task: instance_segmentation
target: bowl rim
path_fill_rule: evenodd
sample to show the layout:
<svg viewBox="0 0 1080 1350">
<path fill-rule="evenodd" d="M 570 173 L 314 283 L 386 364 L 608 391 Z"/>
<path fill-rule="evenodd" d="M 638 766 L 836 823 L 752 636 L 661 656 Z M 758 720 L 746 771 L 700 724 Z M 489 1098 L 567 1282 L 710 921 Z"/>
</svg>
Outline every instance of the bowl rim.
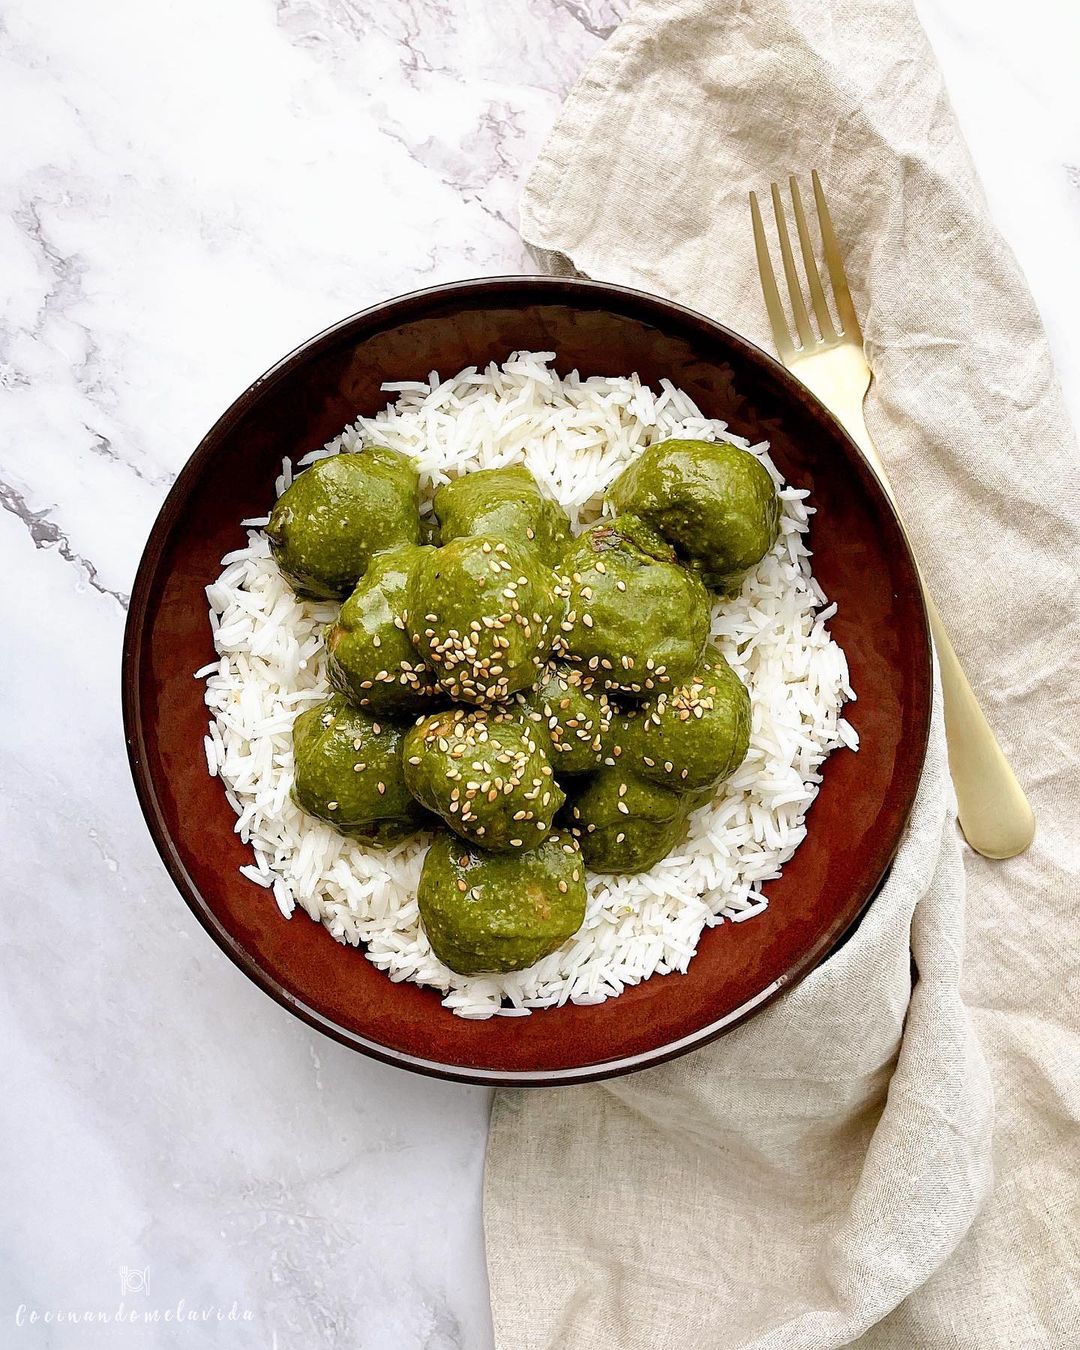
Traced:
<svg viewBox="0 0 1080 1350">
<path fill-rule="evenodd" d="M 927 615 L 920 587 L 915 588 L 922 622 L 916 637 L 921 658 L 914 683 L 918 734 L 909 748 L 906 799 L 892 840 L 879 852 L 878 863 L 863 895 L 854 900 L 782 976 L 731 1012 L 675 1041 L 621 1059 L 600 1061 L 574 1068 L 514 1071 L 455 1065 L 405 1053 L 344 1028 L 287 990 L 227 931 L 188 872 L 167 825 L 148 763 L 140 685 L 151 603 L 163 582 L 158 570 L 177 517 L 220 441 L 266 390 L 287 376 L 317 348 L 331 345 L 352 329 L 380 316 L 405 321 L 408 309 L 442 299 L 481 293 L 494 301 L 527 286 L 572 303 L 574 293 L 637 303 L 736 348 L 742 359 L 761 368 L 791 396 L 827 421 L 852 450 L 851 465 L 882 512 L 895 521 L 907 568 L 915 579 L 918 572 L 902 522 L 862 452 L 833 414 L 788 370 L 757 345 L 720 322 L 677 302 L 633 287 L 583 278 L 524 273 L 462 279 L 401 293 L 346 316 L 298 344 L 248 385 L 206 432 L 177 475 L 154 520 L 136 571 L 123 637 L 121 677 L 122 716 L 129 767 L 144 820 L 167 873 L 195 917 L 226 955 L 263 991 L 300 1020 L 334 1040 L 383 1063 L 439 1079 L 489 1087 L 560 1086 L 593 1082 L 660 1065 L 717 1039 L 805 978 L 854 930 L 877 893 L 891 865 L 913 807 L 928 744 L 932 695 L 932 653 Z"/>
</svg>

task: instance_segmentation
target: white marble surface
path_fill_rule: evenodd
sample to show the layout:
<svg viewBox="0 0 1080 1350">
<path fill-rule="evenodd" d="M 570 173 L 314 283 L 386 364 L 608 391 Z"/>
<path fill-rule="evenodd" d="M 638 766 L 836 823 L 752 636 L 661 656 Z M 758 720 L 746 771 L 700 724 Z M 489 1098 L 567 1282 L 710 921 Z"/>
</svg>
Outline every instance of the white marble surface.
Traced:
<svg viewBox="0 0 1080 1350">
<path fill-rule="evenodd" d="M 370 1063 L 311 1032 L 250 986 L 187 914 L 149 843 L 130 787 L 120 731 L 118 670 L 124 607 L 144 537 L 173 476 L 202 433 L 251 378 L 311 332 L 371 301 L 436 280 L 527 268 L 514 225 L 518 185 L 570 82 L 625 7 L 625 0 L 195 0 L 179 5 L 161 0 L 7 0 L 0 24 L 0 495 L 4 700 L 1 876 L 4 880 L 3 1103 L 0 1112 L 0 1345 L 101 1345 L 472 1350 L 489 1345 L 479 1194 L 488 1101 L 485 1092 L 423 1080 Z M 1049 327 L 1074 414 L 1080 414 L 1080 268 L 1080 122 L 1073 83 L 1080 19 L 1074 0 L 1002 0 L 919 0 L 998 221 L 1026 268 Z M 124 1267 L 130 1270 L 128 1308 L 216 1307 L 251 1311 L 251 1321 L 115 1327 L 30 1325 L 28 1309 L 115 1311 Z"/>
</svg>

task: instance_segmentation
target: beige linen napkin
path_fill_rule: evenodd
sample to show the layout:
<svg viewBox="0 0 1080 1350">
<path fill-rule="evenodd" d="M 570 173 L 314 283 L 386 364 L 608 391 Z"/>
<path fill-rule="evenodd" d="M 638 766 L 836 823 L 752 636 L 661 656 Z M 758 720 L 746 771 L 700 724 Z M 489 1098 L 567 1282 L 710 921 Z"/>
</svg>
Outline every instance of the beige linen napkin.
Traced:
<svg viewBox="0 0 1080 1350">
<path fill-rule="evenodd" d="M 659 1350 L 666 1347 L 923 1346 L 1080 1346 L 1079 1013 L 1080 756 L 1077 460 L 1041 326 L 1014 262 L 990 222 L 931 53 L 907 0 L 643 0 L 586 71 L 562 112 L 525 191 L 522 232 L 548 267 L 641 286 L 706 311 L 769 347 L 751 248 L 746 193 L 794 170 L 821 170 L 846 255 L 876 380 L 866 410 L 921 560 L 985 707 L 1035 804 L 1040 832 L 1028 855 L 1000 864 L 973 856 L 957 838 L 939 715 L 913 817 L 887 883 L 854 937 L 812 976 L 752 1022 L 695 1055 L 606 1085 L 498 1094 L 489 1143 L 484 1214 L 498 1350 Z"/>
</svg>

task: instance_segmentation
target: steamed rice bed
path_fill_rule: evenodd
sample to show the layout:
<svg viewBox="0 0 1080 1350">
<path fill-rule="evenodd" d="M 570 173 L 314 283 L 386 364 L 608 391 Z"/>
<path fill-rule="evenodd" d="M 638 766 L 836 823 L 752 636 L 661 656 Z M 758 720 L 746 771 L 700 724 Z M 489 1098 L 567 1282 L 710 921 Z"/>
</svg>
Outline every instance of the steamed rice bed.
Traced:
<svg viewBox="0 0 1080 1350">
<path fill-rule="evenodd" d="M 442 990 L 443 1004 L 461 1016 L 517 1015 L 566 1002 L 599 1003 L 646 977 L 686 971 L 704 927 L 749 920 L 767 907 L 761 885 L 777 876 L 806 834 L 805 817 L 819 787 L 821 765 L 832 749 L 857 746 L 857 735 L 840 714 L 851 693 L 845 657 L 824 626 L 834 611 L 812 577 L 805 537 L 810 513 L 805 492 L 784 486 L 763 444 L 751 446 L 702 414 L 687 395 L 663 380 L 657 393 L 633 377 L 559 377 L 551 367 L 554 353 L 516 353 L 504 365 L 465 369 L 451 379 L 383 385 L 397 400 L 373 418 L 360 418 L 335 440 L 300 463 L 377 442 L 414 457 L 427 501 L 438 485 L 469 470 L 523 462 L 568 512 L 576 532 L 601 515 L 603 492 L 629 460 L 651 443 L 673 437 L 734 441 L 758 455 L 778 485 L 783 513 L 775 547 L 747 577 L 739 596 L 713 607 L 713 637 L 751 693 L 751 747 L 745 761 L 710 804 L 692 814 L 687 839 L 648 872 L 630 876 L 588 875 L 589 903 L 584 926 L 564 946 L 527 970 L 506 975 L 464 976 L 451 971 L 434 956 L 419 921 L 415 892 L 429 836 L 422 834 L 388 851 L 364 847 L 303 813 L 290 800 L 294 716 L 329 694 L 322 634 L 338 604 L 298 600 L 272 559 L 261 519 L 248 521 L 248 545 L 222 559 L 224 571 L 207 590 L 218 660 L 197 674 L 207 676 L 206 703 L 212 714 L 205 746 L 209 771 L 221 778 L 254 862 L 240 869 L 249 879 L 271 891 L 284 917 L 300 906 L 342 942 L 365 945 L 365 955 L 394 980 L 410 980 Z M 277 492 L 291 482 L 291 464 L 285 461 Z"/>
</svg>

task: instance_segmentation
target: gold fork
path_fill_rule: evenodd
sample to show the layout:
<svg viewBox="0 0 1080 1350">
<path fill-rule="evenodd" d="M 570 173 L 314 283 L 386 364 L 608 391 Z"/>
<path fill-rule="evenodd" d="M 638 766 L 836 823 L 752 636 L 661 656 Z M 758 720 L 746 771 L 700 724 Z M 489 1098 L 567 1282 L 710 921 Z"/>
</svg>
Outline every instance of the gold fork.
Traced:
<svg viewBox="0 0 1080 1350">
<path fill-rule="evenodd" d="M 754 239 L 764 298 L 779 358 L 839 421 L 864 454 L 895 508 L 895 496 L 863 418 L 863 401 L 873 376 L 863 354 L 863 339 L 846 280 L 842 258 L 818 174 L 814 170 L 812 180 L 824 257 L 839 323 L 834 325 L 817 264 L 796 178 L 790 177 L 789 188 L 807 289 L 820 336 L 814 332 L 805 303 L 778 184 L 770 188 L 782 263 L 795 327 L 793 338 L 776 282 L 756 193 L 749 193 Z M 1033 812 L 975 697 L 924 581 L 923 594 L 940 667 L 950 770 L 957 796 L 959 822 L 971 847 L 989 858 L 1009 858 L 1026 850 L 1036 830 Z"/>
</svg>

